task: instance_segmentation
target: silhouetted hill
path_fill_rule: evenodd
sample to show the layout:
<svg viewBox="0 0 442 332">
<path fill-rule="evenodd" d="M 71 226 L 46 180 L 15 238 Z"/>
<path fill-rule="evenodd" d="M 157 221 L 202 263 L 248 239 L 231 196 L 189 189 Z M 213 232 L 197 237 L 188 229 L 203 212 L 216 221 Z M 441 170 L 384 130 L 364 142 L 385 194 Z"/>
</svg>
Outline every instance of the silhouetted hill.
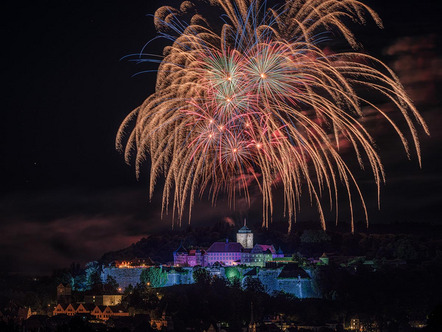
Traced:
<svg viewBox="0 0 442 332">
<path fill-rule="evenodd" d="M 156 233 L 144 238 L 128 247 L 120 250 L 104 254 L 99 262 L 106 264 L 116 260 L 128 260 L 138 258 L 151 258 L 153 261 L 163 263 L 173 261 L 173 251 L 177 249 L 182 243 L 185 248 L 200 247 L 209 247 L 214 241 L 225 241 L 226 237 L 233 241 L 236 229 L 224 222 L 219 222 L 211 227 L 205 227 L 193 228 L 190 226 L 183 230 L 173 230 Z"/>
<path fill-rule="evenodd" d="M 305 256 L 319 256 L 324 252 L 331 252 L 339 255 L 364 256 L 371 258 L 381 258 L 413 260 L 430 260 L 435 257 L 442 254 L 442 226 L 438 225 L 418 224 L 404 224 L 372 225 L 363 232 L 351 234 L 345 224 L 329 228 L 325 235 L 317 226 L 312 227 L 312 223 L 298 223 L 291 234 L 287 234 L 284 225 L 278 224 L 273 225 L 268 229 L 253 229 L 255 243 L 266 244 L 273 244 L 277 250 L 280 246 L 285 253 L 300 253 Z M 181 243 L 188 249 L 193 247 L 208 248 L 214 241 L 223 241 L 227 238 L 231 241 L 235 241 L 238 228 L 221 221 L 212 226 L 194 228 L 189 226 L 185 229 L 157 233 L 144 238 L 128 247 L 117 251 L 107 253 L 102 256 L 100 263 L 107 264 L 116 260 L 129 260 L 137 258 L 149 258 L 158 263 L 165 263 L 173 261 L 173 251 L 177 249 Z"/>
</svg>

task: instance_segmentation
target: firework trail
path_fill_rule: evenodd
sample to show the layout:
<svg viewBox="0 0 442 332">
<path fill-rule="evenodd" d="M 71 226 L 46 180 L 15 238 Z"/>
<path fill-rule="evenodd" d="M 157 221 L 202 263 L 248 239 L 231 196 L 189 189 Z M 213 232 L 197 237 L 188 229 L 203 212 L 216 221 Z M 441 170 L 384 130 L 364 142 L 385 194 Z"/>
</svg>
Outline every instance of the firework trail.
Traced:
<svg viewBox="0 0 442 332">
<path fill-rule="evenodd" d="M 171 208 L 180 223 L 187 206 L 190 215 L 196 195 L 209 194 L 214 203 L 220 192 L 227 192 L 232 204 L 238 194 L 249 200 L 249 188 L 253 182 L 260 190 L 263 200 L 263 226 L 267 227 L 273 213 L 272 191 L 278 182 L 283 188 L 285 213 L 289 220 L 289 232 L 300 206 L 300 196 L 305 191 L 317 208 L 322 226 L 326 228 L 321 200 L 325 197 L 338 218 L 338 187 L 344 187 L 348 197 L 351 214 L 351 227 L 354 232 L 353 209 L 353 195 L 362 202 L 367 222 L 368 218 L 363 196 L 354 177 L 339 151 L 340 142 L 349 141 L 362 168 L 368 162 L 379 191 L 384 178 L 382 163 L 375 149 L 373 140 L 360 121 L 363 116 L 361 105 L 369 106 L 383 116 L 397 133 L 409 157 L 411 148 L 404 134 L 388 115 L 356 91 L 371 90 L 394 104 L 406 121 L 420 163 L 420 151 L 416 126 L 423 127 L 428 135 L 428 128 L 392 71 L 380 61 L 368 55 L 355 52 L 328 55 L 319 46 L 327 30 L 340 35 L 354 48 L 358 45 L 343 19 L 348 18 L 364 24 L 366 14 L 381 27 L 381 21 L 375 12 L 361 2 L 350 0 L 288 0 L 280 7 L 269 7 L 265 0 L 210 0 L 211 5 L 218 6 L 224 13 L 220 18 L 222 26 L 216 27 L 200 14 L 193 3 L 184 0 L 179 9 L 166 6 L 156 10 L 154 21 L 160 37 L 173 39 L 172 45 L 166 47 L 157 74 L 156 92 L 124 119 L 117 136 L 117 149 L 124 150 L 127 163 L 134 153 L 137 175 L 144 160 L 151 158 L 150 193 L 152 197 L 157 178 L 164 175 L 163 213 Z M 190 15 L 190 24 L 183 23 L 182 16 Z"/>
</svg>

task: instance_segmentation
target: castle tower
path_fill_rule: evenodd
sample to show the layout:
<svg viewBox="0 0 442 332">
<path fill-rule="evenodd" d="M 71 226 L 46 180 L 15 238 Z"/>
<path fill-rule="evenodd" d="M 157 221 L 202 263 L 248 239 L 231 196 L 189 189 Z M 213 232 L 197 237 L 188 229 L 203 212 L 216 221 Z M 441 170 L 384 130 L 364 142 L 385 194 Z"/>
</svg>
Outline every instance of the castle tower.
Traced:
<svg viewBox="0 0 442 332">
<path fill-rule="evenodd" d="M 173 252 L 174 264 L 174 266 L 186 266 L 187 264 L 188 252 L 183 246 L 181 241 L 179 248 Z"/>
<path fill-rule="evenodd" d="M 253 234 L 250 229 L 246 226 L 246 219 L 244 219 L 244 226 L 238 231 L 236 239 L 237 239 L 237 242 L 241 244 L 244 248 L 248 249 L 252 249 L 253 247 Z"/>
</svg>

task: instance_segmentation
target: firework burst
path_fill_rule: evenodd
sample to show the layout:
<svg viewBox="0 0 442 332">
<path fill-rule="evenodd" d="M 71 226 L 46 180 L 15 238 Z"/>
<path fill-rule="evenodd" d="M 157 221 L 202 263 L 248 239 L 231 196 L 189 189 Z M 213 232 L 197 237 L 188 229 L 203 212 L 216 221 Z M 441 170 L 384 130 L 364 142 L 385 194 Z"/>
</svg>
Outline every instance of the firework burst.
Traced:
<svg viewBox="0 0 442 332">
<path fill-rule="evenodd" d="M 248 199 L 251 182 L 258 186 L 263 198 L 263 226 L 267 227 L 273 213 L 272 191 L 277 182 L 283 187 L 285 212 L 289 220 L 289 232 L 300 205 L 300 196 L 305 191 L 317 208 L 322 226 L 326 227 L 321 201 L 325 198 L 338 216 L 338 187 L 344 187 L 350 204 L 352 230 L 354 230 L 352 192 L 356 193 L 368 218 L 363 196 L 354 177 L 339 151 L 340 141 L 350 142 L 362 168 L 364 159 L 370 166 L 378 191 L 384 179 L 383 168 L 372 138 L 359 121 L 364 116 L 361 105 L 367 105 L 382 115 L 398 134 L 408 155 L 410 148 L 405 135 L 387 114 L 357 93 L 358 89 L 370 90 L 382 96 L 395 105 L 406 121 L 420 163 L 420 152 L 416 126 L 422 126 L 428 135 L 426 125 L 392 71 L 377 59 L 365 54 L 354 52 L 327 55 L 320 47 L 324 30 L 338 32 L 353 48 L 358 45 L 342 19 L 348 17 L 363 24 L 365 13 L 381 27 L 381 22 L 376 13 L 362 3 L 354 0 L 288 0 L 280 7 L 268 8 L 265 0 L 210 0 L 223 11 L 221 27 L 214 27 L 198 13 L 194 3 L 185 0 L 179 9 L 162 6 L 155 14 L 155 24 L 160 36 L 174 40 L 166 49 L 158 70 L 156 92 L 126 118 L 117 135 L 117 148 L 124 151 L 128 163 L 134 153 L 137 175 L 143 161 L 151 156 L 150 193 L 152 197 L 157 178 L 164 175 L 163 212 L 171 208 L 180 222 L 187 207 L 190 214 L 196 196 L 208 193 L 215 203 L 219 192 L 227 192 L 232 203 L 239 194 Z M 184 25 L 181 17 L 190 14 L 190 25 Z M 126 140 L 125 135 L 133 122 L 134 126 Z"/>
</svg>

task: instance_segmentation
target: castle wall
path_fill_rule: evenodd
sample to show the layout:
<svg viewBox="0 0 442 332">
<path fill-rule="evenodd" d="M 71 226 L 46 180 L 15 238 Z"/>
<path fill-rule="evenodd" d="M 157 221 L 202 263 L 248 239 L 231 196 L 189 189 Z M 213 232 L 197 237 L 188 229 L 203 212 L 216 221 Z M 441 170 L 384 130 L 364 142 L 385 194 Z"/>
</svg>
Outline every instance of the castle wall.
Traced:
<svg viewBox="0 0 442 332">
<path fill-rule="evenodd" d="M 271 294 L 274 292 L 278 292 L 282 291 L 286 293 L 291 294 L 299 298 L 316 298 L 320 297 L 313 284 L 313 279 L 305 278 L 278 278 L 282 268 L 259 268 L 256 278 L 258 278 L 264 286 L 267 293 Z M 112 276 L 123 290 L 131 284 L 133 286 L 140 282 L 140 278 L 142 271 L 146 268 L 126 268 L 104 267 L 101 276 L 104 283 L 108 276 Z M 190 284 L 195 282 L 193 278 L 193 269 L 189 267 L 184 267 L 176 270 L 172 269 L 168 274 L 168 279 L 164 287 L 174 286 L 172 285 Z M 212 275 L 216 275 L 220 277 L 226 278 L 224 267 L 214 268 L 209 269 Z M 252 268 L 240 268 L 243 275 Z M 310 270 L 305 271 L 310 275 L 312 274 Z"/>
<path fill-rule="evenodd" d="M 319 297 L 313 292 L 311 279 L 298 279 L 295 278 L 291 279 L 283 279 L 279 280 L 279 290 L 289 294 L 291 294 L 299 298 L 312 298 Z"/>
<path fill-rule="evenodd" d="M 103 267 L 101 275 L 102 282 L 106 282 L 107 277 L 110 276 L 114 278 L 119 285 L 120 288 L 124 289 L 130 285 L 134 286 L 140 282 L 140 277 L 142 272 L 145 268 L 138 267 L 134 268 L 127 268 L 107 267 Z"/>
<path fill-rule="evenodd" d="M 261 268 L 258 273 L 257 277 L 265 287 L 267 293 L 271 294 L 275 292 L 284 292 L 295 296 L 298 298 L 317 298 L 322 297 L 317 292 L 314 287 L 313 283 L 313 279 L 307 278 L 278 278 L 282 268 L 271 269 Z M 311 275 L 311 271 L 306 270 L 307 274 Z"/>
<path fill-rule="evenodd" d="M 168 272 L 168 279 L 164 287 L 167 287 L 175 285 L 188 284 L 194 283 L 193 274 L 193 269 L 191 268 L 180 268 L 178 271 L 174 270 Z"/>
<path fill-rule="evenodd" d="M 279 287 L 277 278 L 280 273 L 282 269 L 283 268 L 270 269 L 260 268 L 258 274 L 258 278 L 266 289 L 266 292 L 270 294 L 276 291 L 279 291 Z"/>
<path fill-rule="evenodd" d="M 279 290 L 295 296 L 298 298 L 320 298 L 321 294 L 317 290 L 314 285 L 314 280 L 312 271 L 309 269 L 303 269 L 308 274 L 310 278 L 279 278 L 278 281 L 279 286 Z"/>
</svg>

